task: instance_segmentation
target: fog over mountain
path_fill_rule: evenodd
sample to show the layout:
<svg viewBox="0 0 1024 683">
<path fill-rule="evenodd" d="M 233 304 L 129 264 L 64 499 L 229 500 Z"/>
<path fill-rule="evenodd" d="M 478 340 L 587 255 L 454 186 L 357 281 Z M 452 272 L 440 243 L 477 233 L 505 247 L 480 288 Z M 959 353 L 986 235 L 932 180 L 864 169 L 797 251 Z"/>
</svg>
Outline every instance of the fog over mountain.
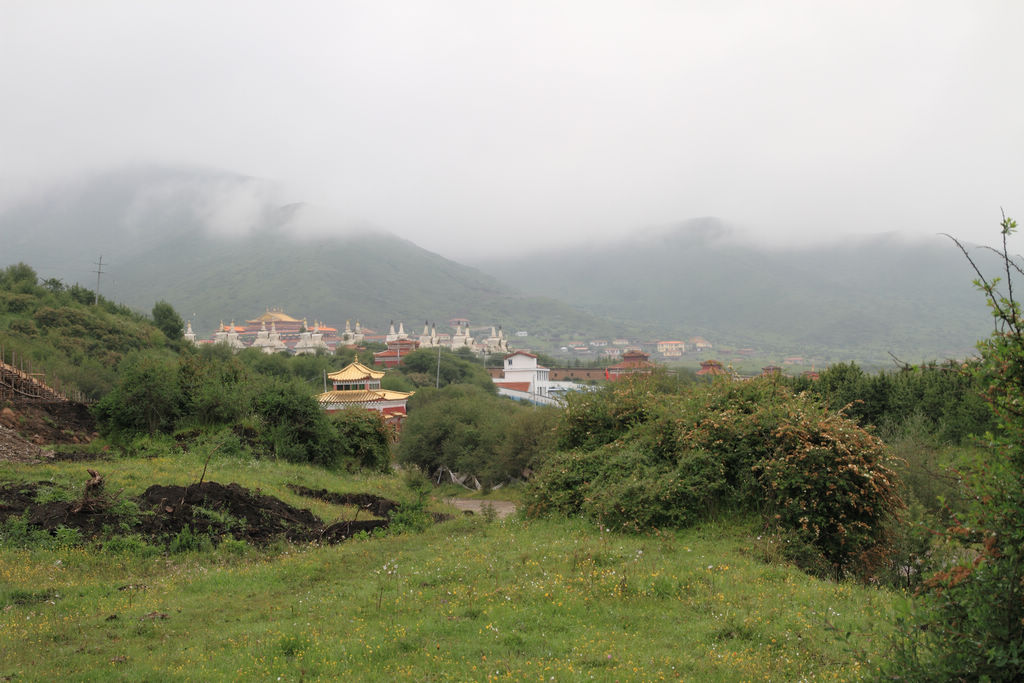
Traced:
<svg viewBox="0 0 1024 683">
<path fill-rule="evenodd" d="M 452 261 L 380 229 L 350 221 L 326 209 L 299 202 L 278 205 L 283 196 L 273 184 L 239 175 L 206 169 L 136 166 L 84 177 L 74 183 L 58 185 L 0 213 L 0 242 L 6 262 L 24 261 L 34 266 L 41 276 L 95 287 L 98 256 L 104 256 L 100 293 L 148 312 L 156 300 L 168 300 L 205 335 L 223 320 L 245 321 L 269 307 L 282 307 L 293 314 L 338 325 L 349 319 L 380 329 L 391 320 L 403 321 L 418 334 L 427 318 L 445 330 L 450 317 L 469 317 L 478 323 L 556 329 L 560 335 L 577 330 L 606 335 L 618 328 L 607 320 L 546 298 L 525 296 L 473 268 Z"/>
<path fill-rule="evenodd" d="M 505 259 L 477 260 L 476 266 L 531 294 L 556 296 L 585 310 L 648 324 L 671 322 L 679 328 L 760 349 L 829 352 L 835 357 L 884 358 L 890 352 L 906 355 L 908 361 L 970 355 L 976 340 L 990 332 L 991 322 L 982 297 L 971 285 L 974 274 L 966 260 L 946 236 L 910 239 L 897 235 L 859 236 L 834 245 L 810 245 L 785 249 L 745 243 L 722 220 L 705 218 L 623 239 L 616 243 L 540 252 Z M 996 264 L 988 251 L 972 249 L 973 258 L 990 273 Z"/>
<path fill-rule="evenodd" d="M 618 240 L 520 253 L 515 247 L 465 265 L 383 231 L 297 201 L 266 181 L 206 169 L 138 166 L 82 178 L 76 184 L 59 186 L 0 213 L 0 238 L 5 262 L 27 261 L 43 276 L 94 286 L 97 256 L 105 256 L 101 293 L 147 312 L 158 298 L 168 300 L 204 334 L 222 320 L 247 320 L 273 305 L 336 325 L 349 318 L 377 328 L 395 319 L 417 333 L 425 319 L 443 325 L 452 317 L 469 317 L 478 323 L 528 329 L 552 343 L 620 336 L 646 340 L 703 335 L 722 348 L 752 347 L 768 355 L 812 355 L 833 361 L 853 358 L 883 363 L 892 352 L 909 361 L 966 356 L 991 325 L 981 297 L 971 288 L 971 268 L 947 237 L 909 239 L 896 235 L 853 236 L 834 246 L 762 247 L 721 219 L 706 217 L 651 229 L 625 230 Z M 988 267 L 988 253 L 974 250 L 978 263 Z"/>
<path fill-rule="evenodd" d="M 452 259 L 479 258 L 510 248 L 506 235 L 517 234 L 522 249 L 582 245 L 700 215 L 726 218 L 757 244 L 827 243 L 848 234 L 950 232 L 981 243 L 994 234 L 1001 208 L 1022 215 L 1024 126 L 1019 121 L 1024 73 L 1016 29 L 1024 23 L 1024 4 L 1011 2 L 823 3 L 810 0 L 716 3 L 692 0 L 597 3 L 580 0 L 389 2 L 246 0 L 152 2 L 39 0 L 0 3 L 0 185 L 1 205 L 61 178 L 138 162 L 222 169 L 272 181 L 280 203 L 304 202 L 344 215 L 349 223 L 377 225 Z M 209 219 L 235 231 L 253 209 L 245 192 Z"/>
<path fill-rule="evenodd" d="M 136 255 L 175 245 L 201 235 L 223 238 L 243 237 L 274 228 L 296 237 L 313 238 L 327 234 L 341 236 L 358 232 L 381 232 L 347 219 L 339 213 L 289 200 L 280 184 L 235 173 L 206 168 L 140 164 L 99 172 L 89 173 L 35 190 L 0 211 L 0 232 L 4 237 L 4 258 L 28 261 L 44 275 L 88 283 L 101 255 L 111 274 L 130 266 Z"/>
</svg>

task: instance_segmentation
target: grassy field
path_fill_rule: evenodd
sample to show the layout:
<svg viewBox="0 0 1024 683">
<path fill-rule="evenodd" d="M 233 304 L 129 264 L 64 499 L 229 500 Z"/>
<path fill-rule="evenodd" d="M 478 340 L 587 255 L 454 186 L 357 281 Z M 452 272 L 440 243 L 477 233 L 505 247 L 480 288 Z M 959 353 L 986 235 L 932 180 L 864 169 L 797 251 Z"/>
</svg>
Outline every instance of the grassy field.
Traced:
<svg viewBox="0 0 1024 683">
<path fill-rule="evenodd" d="M 98 551 L 96 545 L 0 550 L 0 676 L 11 679 L 134 680 L 230 679 L 453 680 L 856 680 L 865 674 L 869 660 L 883 655 L 894 594 L 880 589 L 818 581 L 784 565 L 762 562 L 773 550 L 752 526 L 739 519 L 682 532 L 634 536 L 610 534 L 582 520 L 490 520 L 478 516 L 437 524 L 424 533 L 364 538 L 329 547 L 280 544 L 260 550 L 232 542 L 208 552 L 168 554 L 134 550 Z M 295 495 L 284 486 L 290 483 L 342 492 L 369 492 L 408 500 L 400 476 L 341 476 L 303 466 L 224 459 L 212 462 L 205 479 L 261 489 L 329 520 L 353 512 Z M 151 483 L 187 484 L 198 480 L 204 463 L 196 456 L 39 465 L 0 465 L 0 479 L 50 480 L 80 487 L 86 466 L 102 471 L 110 488 L 134 496 Z"/>
</svg>

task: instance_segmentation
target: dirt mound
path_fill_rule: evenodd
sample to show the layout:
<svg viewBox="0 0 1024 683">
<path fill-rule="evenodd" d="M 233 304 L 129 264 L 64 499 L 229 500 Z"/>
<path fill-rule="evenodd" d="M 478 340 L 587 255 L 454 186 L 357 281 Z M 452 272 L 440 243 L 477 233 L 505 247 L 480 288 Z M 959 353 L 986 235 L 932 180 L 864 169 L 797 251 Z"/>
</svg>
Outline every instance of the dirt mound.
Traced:
<svg viewBox="0 0 1024 683">
<path fill-rule="evenodd" d="M 25 440 L 37 445 L 50 444 L 84 444 L 92 440 L 96 435 L 95 421 L 85 404 L 70 402 L 57 402 L 35 403 L 13 401 L 0 410 L 0 425 L 16 432 Z"/>
<path fill-rule="evenodd" d="M 372 514 L 379 517 L 390 517 L 399 506 L 397 502 L 377 495 L 361 493 L 351 494 L 344 494 L 332 492 L 325 489 L 315 490 L 302 486 L 289 484 L 288 488 L 299 495 L 317 499 L 339 505 L 354 506 L 367 510 Z"/>
<path fill-rule="evenodd" d="M 225 486 L 214 481 L 185 487 L 156 485 L 149 487 L 138 500 L 143 511 L 151 510 L 153 514 L 144 520 L 142 532 L 152 535 L 175 535 L 188 525 L 195 532 L 218 536 L 229 535 L 261 545 L 281 536 L 294 541 L 314 540 L 323 528 L 322 522 L 307 509 L 297 509 L 274 497 L 252 492 L 236 483 Z"/>
<path fill-rule="evenodd" d="M 341 542 L 361 532 L 370 533 L 379 528 L 387 528 L 390 524 L 389 520 L 352 520 L 332 524 L 322 529 L 317 539 L 322 542 L 332 544 Z"/>
<path fill-rule="evenodd" d="M 296 508 L 275 497 L 249 490 L 236 483 L 225 485 L 212 481 L 187 486 L 153 485 L 134 501 L 140 514 L 133 514 L 132 506 L 117 505 L 119 498 L 104 491 L 102 477 L 91 470 L 93 477 L 83 493 L 72 500 L 52 500 L 38 503 L 43 487 L 55 487 L 49 481 L 0 484 L 0 522 L 23 514 L 31 525 L 51 532 L 62 526 L 78 529 L 87 537 L 103 537 L 113 533 L 137 533 L 165 544 L 188 527 L 191 533 L 208 536 L 216 542 L 225 538 L 233 538 L 260 545 L 282 538 L 295 542 L 339 543 L 359 533 L 389 527 L 389 516 L 398 503 L 372 494 L 333 494 L 323 491 L 310 493 L 331 502 L 368 508 L 385 519 L 348 520 L 326 525 L 309 510 Z M 321 494 L 337 497 L 328 499 Z"/>
</svg>

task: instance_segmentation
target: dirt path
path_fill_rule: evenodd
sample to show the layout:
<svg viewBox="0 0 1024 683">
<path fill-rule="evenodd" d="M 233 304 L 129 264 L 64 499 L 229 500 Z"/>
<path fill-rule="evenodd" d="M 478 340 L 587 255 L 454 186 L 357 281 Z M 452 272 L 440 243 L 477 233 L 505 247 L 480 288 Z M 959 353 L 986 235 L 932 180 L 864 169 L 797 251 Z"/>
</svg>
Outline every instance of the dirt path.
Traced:
<svg viewBox="0 0 1024 683">
<path fill-rule="evenodd" d="M 475 514 L 481 514 L 485 506 L 492 506 L 497 514 L 498 518 L 504 518 L 514 513 L 516 509 L 515 505 L 512 501 L 496 500 L 466 499 L 465 498 L 446 498 L 444 502 L 453 506 L 460 510 L 471 511 Z"/>
</svg>

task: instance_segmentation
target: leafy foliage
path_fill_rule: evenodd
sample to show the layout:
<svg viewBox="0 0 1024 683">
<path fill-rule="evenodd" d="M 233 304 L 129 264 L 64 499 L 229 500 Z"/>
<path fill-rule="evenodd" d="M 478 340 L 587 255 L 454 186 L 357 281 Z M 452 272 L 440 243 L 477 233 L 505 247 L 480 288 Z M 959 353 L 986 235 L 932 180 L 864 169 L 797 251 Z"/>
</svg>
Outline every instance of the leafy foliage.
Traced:
<svg viewBox="0 0 1024 683">
<path fill-rule="evenodd" d="M 98 421 L 107 432 L 137 432 L 152 435 L 160 431 L 170 431 L 183 410 L 183 396 L 178 381 L 178 362 L 167 354 L 151 351 L 140 351 L 127 355 L 120 368 L 120 380 L 117 387 L 109 393 L 95 406 L 94 411 Z"/>
<path fill-rule="evenodd" d="M 976 286 L 984 294 L 996 326 L 992 335 L 978 344 L 981 360 L 974 370 L 984 387 L 983 395 L 997 422 L 997 429 L 987 436 L 989 444 L 976 461 L 963 469 L 969 493 L 967 509 L 947 531 L 947 538 L 961 547 L 962 561 L 932 575 L 914 612 L 898 620 L 900 634 L 883 675 L 898 675 L 906 680 L 1021 680 L 1024 676 L 1024 330 L 1020 304 L 1013 291 L 1015 277 L 1023 273 L 1006 246 L 1018 224 L 1005 216 L 1001 224 L 1002 246 L 999 250 L 1004 278 L 987 279 L 961 244 L 956 242 L 977 272 Z"/>
<path fill-rule="evenodd" d="M 496 389 L 490 376 L 484 367 L 471 356 L 467 358 L 455 352 L 441 350 L 439 354 L 437 349 L 419 349 L 403 356 L 402 363 L 396 369 L 416 387 L 444 387 L 454 384 L 470 384 L 478 386 L 490 393 L 495 393 Z"/>
<path fill-rule="evenodd" d="M 156 350 L 130 353 L 119 367 L 118 385 L 93 408 L 101 432 L 125 443 L 135 452 L 147 450 L 150 440 L 174 433 L 186 441 L 196 439 L 196 448 L 217 450 L 229 456 L 250 449 L 256 454 L 336 468 L 385 470 L 390 466 L 391 431 L 378 414 L 362 410 L 348 410 L 328 417 L 314 400 L 312 388 L 337 359 L 327 356 L 286 357 L 247 352 L 236 355 L 225 345 L 207 345 L 198 349 L 186 348 L 178 355 Z"/>
<path fill-rule="evenodd" d="M 152 316 L 155 324 L 164 334 L 169 340 L 180 340 L 183 335 L 184 322 L 175 310 L 172 305 L 165 301 L 161 300 L 154 305 L 152 312 Z"/>
<path fill-rule="evenodd" d="M 534 466 L 553 446 L 557 409 L 524 405 L 498 397 L 474 384 L 456 384 L 439 389 L 420 389 L 410 401 L 409 412 L 397 453 L 398 461 L 416 466 L 425 472 L 432 473 L 443 466 L 457 472 L 474 475 L 485 485 L 498 483 L 512 477 L 521 477 L 525 469 Z"/>
<path fill-rule="evenodd" d="M 47 372 L 47 382 L 54 384 L 58 377 L 63 388 L 79 389 L 89 398 L 98 398 L 114 387 L 115 368 L 127 353 L 147 348 L 161 348 L 167 341 L 145 317 L 101 297 L 97 306 L 94 292 L 78 285 L 67 287 L 52 277 L 39 286 L 34 269 L 20 262 L 0 271 L 0 341 L 9 362 L 12 352 Z"/>
<path fill-rule="evenodd" d="M 351 469 L 364 468 L 384 472 L 389 471 L 391 460 L 390 452 L 392 432 L 379 413 L 358 408 L 339 411 L 329 416 L 329 420 L 339 436 L 339 461 Z"/>
<path fill-rule="evenodd" d="M 963 363 L 949 361 L 942 363 L 931 362 L 915 366 L 904 366 L 900 370 L 867 374 L 855 363 L 838 363 L 821 372 L 819 380 L 813 381 L 803 378 L 790 378 L 784 381 L 796 391 L 807 391 L 818 396 L 833 409 L 840 409 L 863 425 L 874 425 L 890 433 L 898 433 L 908 422 L 916 421 L 942 443 L 961 444 L 972 435 L 980 435 L 994 427 L 992 416 L 981 395 L 982 384 L 976 372 L 976 362 Z"/>
<path fill-rule="evenodd" d="M 332 432 L 325 416 L 308 391 L 301 385 L 294 382 L 273 379 L 265 382 L 254 396 L 254 412 L 262 420 L 261 440 L 268 451 L 277 457 L 296 462 L 309 462 L 332 467 L 338 463 L 337 442 L 338 436 L 336 432 Z"/>
<path fill-rule="evenodd" d="M 661 393 L 651 378 L 637 378 L 571 400 L 558 434 L 562 450 L 544 463 L 527 492 L 527 507 L 532 514 L 555 512 L 582 514 L 612 528 L 637 531 L 657 527 L 683 527 L 730 510 L 760 513 L 769 527 L 781 529 L 812 548 L 835 575 L 873 573 L 878 566 L 887 540 L 887 523 L 901 505 L 895 476 L 886 464 L 886 455 L 880 441 L 848 418 L 826 408 L 806 394 L 797 395 L 769 380 L 692 385 L 677 393 Z"/>
</svg>

